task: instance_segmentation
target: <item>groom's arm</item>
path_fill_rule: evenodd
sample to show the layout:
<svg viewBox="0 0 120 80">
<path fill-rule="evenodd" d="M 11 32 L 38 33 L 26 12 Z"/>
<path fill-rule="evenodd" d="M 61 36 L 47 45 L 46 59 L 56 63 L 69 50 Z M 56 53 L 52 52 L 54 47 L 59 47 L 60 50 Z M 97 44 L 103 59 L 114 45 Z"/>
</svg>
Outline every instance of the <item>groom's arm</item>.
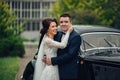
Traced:
<svg viewBox="0 0 120 80">
<path fill-rule="evenodd" d="M 63 55 L 56 57 L 51 58 L 51 62 L 53 65 L 57 65 L 64 64 L 71 61 L 73 59 L 77 57 L 78 56 L 78 52 L 80 47 L 81 41 L 81 37 L 78 35 L 74 37 L 71 39 L 71 42 L 69 46 L 68 52 Z"/>
</svg>

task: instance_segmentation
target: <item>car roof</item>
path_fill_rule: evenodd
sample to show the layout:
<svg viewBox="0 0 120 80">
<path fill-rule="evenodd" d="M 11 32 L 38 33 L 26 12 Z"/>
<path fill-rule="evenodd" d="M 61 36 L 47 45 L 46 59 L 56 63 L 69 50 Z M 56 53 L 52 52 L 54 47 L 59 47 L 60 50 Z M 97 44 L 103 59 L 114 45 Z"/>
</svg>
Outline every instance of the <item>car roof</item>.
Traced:
<svg viewBox="0 0 120 80">
<path fill-rule="evenodd" d="M 88 25 L 73 25 L 73 28 L 80 34 L 94 32 L 111 32 L 120 33 L 120 30 L 107 27 L 102 26 L 98 26 Z"/>
</svg>

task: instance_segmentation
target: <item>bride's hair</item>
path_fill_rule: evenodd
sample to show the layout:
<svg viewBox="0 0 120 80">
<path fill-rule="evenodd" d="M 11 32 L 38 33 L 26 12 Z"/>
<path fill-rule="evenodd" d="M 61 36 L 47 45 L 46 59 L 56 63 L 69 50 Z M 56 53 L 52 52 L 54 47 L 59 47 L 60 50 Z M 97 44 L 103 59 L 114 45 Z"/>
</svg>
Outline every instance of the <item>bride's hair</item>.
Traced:
<svg viewBox="0 0 120 80">
<path fill-rule="evenodd" d="M 40 45 L 45 33 L 47 33 L 47 31 L 49 27 L 51 22 L 55 22 L 57 25 L 58 27 L 58 23 L 56 19 L 54 18 L 47 18 L 43 20 L 42 23 L 43 27 L 40 32 L 41 34 L 41 35 L 38 47 L 38 49 Z"/>
<path fill-rule="evenodd" d="M 57 20 L 54 18 L 46 18 L 42 21 L 42 25 L 43 27 L 40 32 L 43 36 L 46 32 L 47 34 L 47 31 L 51 23 L 51 22 L 55 22 L 57 25 L 58 26 Z"/>
</svg>

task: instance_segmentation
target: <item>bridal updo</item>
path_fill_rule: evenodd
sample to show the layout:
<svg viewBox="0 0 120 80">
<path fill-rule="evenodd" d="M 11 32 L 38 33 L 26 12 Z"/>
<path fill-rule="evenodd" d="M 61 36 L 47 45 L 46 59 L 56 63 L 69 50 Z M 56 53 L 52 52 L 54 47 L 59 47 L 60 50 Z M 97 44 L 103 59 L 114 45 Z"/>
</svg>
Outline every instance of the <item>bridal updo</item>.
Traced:
<svg viewBox="0 0 120 80">
<path fill-rule="evenodd" d="M 42 20 L 42 26 L 43 26 L 40 32 L 41 34 L 41 36 L 39 42 L 38 48 L 39 48 L 43 38 L 45 33 L 47 33 L 47 31 L 49 27 L 51 22 L 55 22 L 57 25 L 58 26 L 57 20 L 53 18 L 44 18 L 46 19 Z"/>
<path fill-rule="evenodd" d="M 43 36 L 46 32 L 47 34 L 47 30 L 48 30 L 51 23 L 51 22 L 55 22 L 57 25 L 58 26 L 57 20 L 54 18 L 45 18 L 42 22 L 42 26 L 43 26 L 40 32 Z"/>
</svg>

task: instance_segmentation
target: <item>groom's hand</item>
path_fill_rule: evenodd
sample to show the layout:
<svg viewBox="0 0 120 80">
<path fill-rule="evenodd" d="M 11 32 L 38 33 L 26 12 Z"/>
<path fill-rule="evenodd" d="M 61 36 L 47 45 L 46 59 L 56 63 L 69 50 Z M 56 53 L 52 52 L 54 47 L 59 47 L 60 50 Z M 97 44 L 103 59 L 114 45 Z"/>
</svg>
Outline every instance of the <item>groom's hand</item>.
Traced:
<svg viewBox="0 0 120 80">
<path fill-rule="evenodd" d="M 51 59 L 52 58 L 48 57 L 46 59 L 46 64 L 51 65 Z"/>
<path fill-rule="evenodd" d="M 42 60 L 45 64 L 46 62 L 46 56 L 43 56 Z"/>
<path fill-rule="evenodd" d="M 51 58 L 49 57 L 43 56 L 42 61 L 48 65 L 51 65 Z"/>
</svg>

